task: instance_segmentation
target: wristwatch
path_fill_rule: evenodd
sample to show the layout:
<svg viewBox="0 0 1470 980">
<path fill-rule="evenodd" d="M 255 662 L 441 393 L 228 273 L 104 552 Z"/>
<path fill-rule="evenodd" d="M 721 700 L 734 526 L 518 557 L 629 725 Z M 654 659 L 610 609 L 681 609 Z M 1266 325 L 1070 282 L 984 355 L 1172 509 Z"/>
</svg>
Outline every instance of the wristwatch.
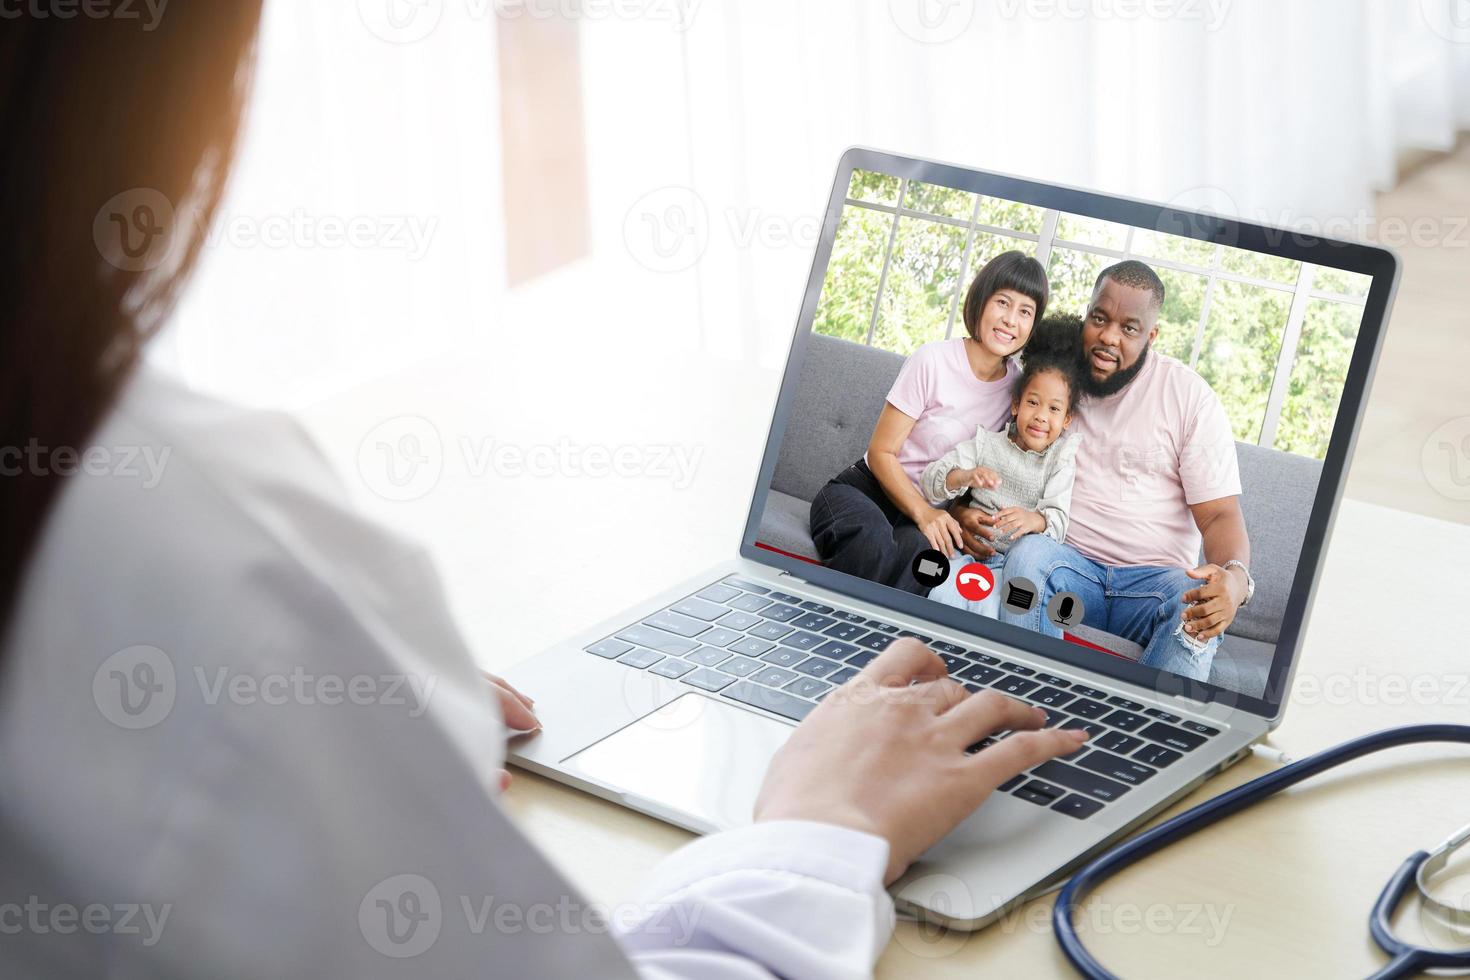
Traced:
<svg viewBox="0 0 1470 980">
<path fill-rule="evenodd" d="M 1247 585 L 1247 590 L 1246 595 L 1240 604 L 1242 608 L 1249 604 L 1254 594 L 1256 586 L 1255 581 L 1249 569 L 1244 562 L 1237 559 L 1231 559 L 1222 564 L 1222 570 L 1227 570 L 1233 566 L 1240 568 L 1246 577 Z"/>
</svg>

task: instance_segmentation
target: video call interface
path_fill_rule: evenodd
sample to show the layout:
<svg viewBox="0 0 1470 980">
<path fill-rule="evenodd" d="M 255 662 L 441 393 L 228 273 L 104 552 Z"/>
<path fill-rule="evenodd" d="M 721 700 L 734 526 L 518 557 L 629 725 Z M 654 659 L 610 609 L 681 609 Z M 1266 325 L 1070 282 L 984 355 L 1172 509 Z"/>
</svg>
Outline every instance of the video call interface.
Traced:
<svg viewBox="0 0 1470 980">
<path fill-rule="evenodd" d="M 1189 237 L 1176 228 L 1132 226 L 870 170 L 852 172 L 755 544 L 763 548 L 1079 645 L 1102 657 L 1119 657 L 1258 698 L 1264 693 L 1371 282 L 1366 275 Z"/>
</svg>

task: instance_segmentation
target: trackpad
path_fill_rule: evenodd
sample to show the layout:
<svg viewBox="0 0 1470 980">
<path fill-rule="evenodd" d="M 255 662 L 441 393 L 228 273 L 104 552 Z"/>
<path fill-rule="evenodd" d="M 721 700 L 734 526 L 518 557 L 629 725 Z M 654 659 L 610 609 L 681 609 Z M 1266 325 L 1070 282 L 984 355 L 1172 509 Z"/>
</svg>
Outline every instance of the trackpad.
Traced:
<svg viewBox="0 0 1470 980">
<path fill-rule="evenodd" d="M 744 826 L 752 821 L 752 808 L 771 757 L 792 733 L 792 727 L 709 697 L 691 693 L 678 698 L 564 761 L 569 770 L 638 798 L 653 810 L 672 810 L 712 830 Z"/>
</svg>

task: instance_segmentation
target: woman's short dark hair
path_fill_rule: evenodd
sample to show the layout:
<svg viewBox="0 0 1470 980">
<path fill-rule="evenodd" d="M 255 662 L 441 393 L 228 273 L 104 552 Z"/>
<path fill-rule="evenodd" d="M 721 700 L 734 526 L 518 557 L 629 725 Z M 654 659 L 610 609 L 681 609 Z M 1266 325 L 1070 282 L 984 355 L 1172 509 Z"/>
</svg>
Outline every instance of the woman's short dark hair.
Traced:
<svg viewBox="0 0 1470 980">
<path fill-rule="evenodd" d="M 963 306 L 963 323 L 971 338 L 975 339 L 981 312 L 988 301 L 997 292 L 1008 288 L 1031 298 L 1036 305 L 1034 322 L 1039 322 L 1044 315 L 1049 296 L 1049 285 L 1045 270 L 1037 260 L 1017 250 L 1010 250 L 995 256 L 982 266 L 969 287 Z"/>
<path fill-rule="evenodd" d="M 1083 386 L 1082 367 L 1080 360 L 1080 336 L 1082 324 L 1081 318 L 1073 314 L 1056 314 L 1037 321 L 1022 355 L 1022 371 L 1018 374 L 1012 389 L 1013 401 L 1018 400 L 1032 378 L 1045 371 L 1055 371 L 1062 375 L 1068 388 L 1067 413 L 1073 414 Z"/>
</svg>

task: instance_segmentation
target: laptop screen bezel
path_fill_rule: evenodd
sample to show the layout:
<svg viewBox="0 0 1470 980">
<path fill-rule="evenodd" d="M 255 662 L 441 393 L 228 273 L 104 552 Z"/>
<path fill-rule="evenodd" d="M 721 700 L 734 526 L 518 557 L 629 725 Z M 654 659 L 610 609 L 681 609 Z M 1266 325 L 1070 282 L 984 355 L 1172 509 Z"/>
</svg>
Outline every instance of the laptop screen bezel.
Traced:
<svg viewBox="0 0 1470 980">
<path fill-rule="evenodd" d="M 1400 269 L 1398 257 L 1388 249 L 1261 225 L 1210 214 L 854 146 L 841 157 L 809 275 L 740 547 L 741 556 L 829 590 L 945 626 L 964 635 L 1011 647 L 1169 695 L 1225 705 L 1273 720 L 1278 719 L 1291 681 L 1320 574 L 1324 549 L 1339 503 L 1354 442 L 1358 434 Z M 911 180 L 957 188 L 993 197 L 1222 244 L 1371 276 L 1371 283 L 1292 585 L 1264 693 L 1258 697 L 1189 679 L 937 603 L 928 599 L 755 545 L 801 372 L 805 352 L 853 170 L 871 170 Z"/>
</svg>

